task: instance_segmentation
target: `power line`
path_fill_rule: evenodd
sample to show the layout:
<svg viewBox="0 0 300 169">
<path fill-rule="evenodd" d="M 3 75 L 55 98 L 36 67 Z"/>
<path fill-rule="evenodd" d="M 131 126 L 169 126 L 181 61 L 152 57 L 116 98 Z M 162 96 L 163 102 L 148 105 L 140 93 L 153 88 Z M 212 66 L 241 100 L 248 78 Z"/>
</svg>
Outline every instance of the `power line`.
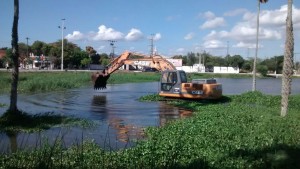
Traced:
<svg viewBox="0 0 300 169">
<path fill-rule="evenodd" d="M 61 59 L 61 69 L 63 72 L 63 56 L 64 52 L 63 54 L 64 48 L 64 43 L 63 30 L 67 28 L 64 26 L 64 21 L 67 19 L 61 19 L 62 21 L 62 26 L 58 26 L 58 28 L 61 28 L 61 34 L 62 38 L 61 36 L 62 40 L 62 44 Z"/>
<path fill-rule="evenodd" d="M 111 58 L 114 58 L 115 53 L 114 50 L 116 47 L 114 45 L 115 42 L 118 42 L 114 40 L 109 40 L 111 48 L 112 48 L 111 51 Z"/>
</svg>

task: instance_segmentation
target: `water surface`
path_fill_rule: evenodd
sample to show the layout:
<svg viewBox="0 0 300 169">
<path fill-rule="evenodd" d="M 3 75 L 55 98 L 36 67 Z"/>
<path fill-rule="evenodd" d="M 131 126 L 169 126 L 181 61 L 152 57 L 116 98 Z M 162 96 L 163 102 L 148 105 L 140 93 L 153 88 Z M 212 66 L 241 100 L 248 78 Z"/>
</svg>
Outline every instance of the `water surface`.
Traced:
<svg viewBox="0 0 300 169">
<path fill-rule="evenodd" d="M 158 92 L 159 82 L 152 82 L 150 83 L 133 83 L 127 84 L 109 85 L 107 89 L 95 91 L 91 86 L 70 90 L 58 92 L 31 94 L 28 95 L 20 94 L 18 100 L 18 108 L 32 114 L 47 112 L 53 112 L 59 114 L 77 117 L 95 121 L 98 125 L 92 129 L 85 129 L 78 127 L 66 128 L 54 127 L 49 130 L 37 133 L 20 133 L 9 135 L 5 133 L 0 133 L 0 152 L 9 152 L 17 148 L 36 147 L 46 140 L 52 143 L 59 138 L 63 138 L 64 145 L 68 146 L 75 143 L 81 143 L 81 140 L 92 139 L 102 147 L 111 150 L 133 146 L 134 142 L 128 140 L 144 139 L 143 128 L 150 126 L 160 126 L 171 120 L 188 116 L 192 113 L 169 105 L 163 102 L 139 102 L 138 98 L 142 96 Z M 222 83 L 224 95 L 238 94 L 252 90 L 252 78 L 233 79 L 229 78 L 217 78 L 218 82 Z M 281 91 L 281 78 L 272 78 L 270 79 L 257 79 L 257 90 L 267 94 L 280 95 Z M 292 86 L 292 94 L 300 94 L 300 79 L 294 79 Z M 9 104 L 9 95 L 2 95 L 0 98 L 0 103 Z M 8 108 L 6 107 L 0 109 L 1 114 Z"/>
</svg>

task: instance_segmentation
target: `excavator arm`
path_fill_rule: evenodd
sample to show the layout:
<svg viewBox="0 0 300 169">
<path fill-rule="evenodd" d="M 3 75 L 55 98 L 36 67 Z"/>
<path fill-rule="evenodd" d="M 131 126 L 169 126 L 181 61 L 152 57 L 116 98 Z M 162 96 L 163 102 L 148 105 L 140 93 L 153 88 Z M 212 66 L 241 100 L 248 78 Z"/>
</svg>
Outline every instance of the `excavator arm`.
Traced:
<svg viewBox="0 0 300 169">
<path fill-rule="evenodd" d="M 160 71 L 169 70 L 176 70 L 175 66 L 170 62 L 160 56 L 155 56 L 147 57 L 144 55 L 139 54 L 135 53 L 131 53 L 127 51 L 126 51 L 116 58 L 111 62 L 107 66 L 102 72 L 97 72 L 93 73 L 91 77 L 94 84 L 94 89 L 105 89 L 106 87 L 107 81 L 112 73 L 119 69 L 122 66 L 126 64 L 131 64 L 137 60 L 135 59 L 129 59 L 129 56 L 132 55 L 143 56 L 142 60 L 146 61 L 150 61 L 149 67 L 154 68 L 155 68 Z"/>
</svg>

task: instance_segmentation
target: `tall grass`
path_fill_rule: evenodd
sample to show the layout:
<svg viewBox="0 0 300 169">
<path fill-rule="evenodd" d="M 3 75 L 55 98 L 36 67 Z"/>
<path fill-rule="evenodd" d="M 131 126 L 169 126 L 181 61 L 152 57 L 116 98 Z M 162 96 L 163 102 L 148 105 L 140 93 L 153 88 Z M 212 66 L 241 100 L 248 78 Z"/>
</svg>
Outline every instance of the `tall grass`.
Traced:
<svg viewBox="0 0 300 169">
<path fill-rule="evenodd" d="M 19 93 L 26 93 L 45 92 L 49 92 L 53 91 L 69 89 L 89 85 L 92 87 L 91 72 L 73 72 L 69 71 L 65 72 L 46 72 L 20 72 L 18 90 Z M 142 72 L 137 73 L 133 72 L 117 72 L 112 74 L 108 81 L 109 84 L 116 83 L 125 83 L 142 82 L 159 81 L 160 73 Z M 10 90 L 11 75 L 10 72 L 0 72 L 0 93 L 8 93 Z"/>
<path fill-rule="evenodd" d="M 90 73 L 84 72 L 20 72 L 19 78 L 18 93 L 41 92 L 59 90 L 74 88 L 89 84 L 90 82 Z M 6 72 L 0 72 L 0 81 L 2 88 L 0 89 L 0 93 L 6 93 L 10 88 L 10 84 L 11 80 L 10 77 L 10 73 Z"/>
<path fill-rule="evenodd" d="M 296 95 L 291 96 L 290 107 L 288 116 L 284 118 L 280 117 L 280 100 L 278 96 L 265 95 L 258 92 L 250 92 L 240 95 L 224 97 L 220 102 L 198 101 L 178 100 L 168 101 L 168 103 L 194 110 L 194 116 L 177 121 L 173 121 L 162 127 L 151 127 L 146 130 L 147 140 L 139 140 L 136 147 L 117 151 L 104 151 L 96 144 L 92 141 L 87 141 L 80 145 L 75 145 L 71 148 L 65 149 L 60 146 L 48 147 L 44 147 L 35 151 L 26 151 L 13 154 L 0 156 L 0 168 L 94 168 L 206 168 L 217 169 L 232 168 L 239 169 L 249 168 L 253 169 L 274 168 L 286 168 L 293 169 L 300 168 L 300 163 L 299 159 L 300 155 L 300 116 L 299 112 L 300 96 Z M 156 100 L 157 96 L 152 96 L 143 99 L 152 99 Z M 25 162 L 30 160 L 30 164 Z"/>
</svg>

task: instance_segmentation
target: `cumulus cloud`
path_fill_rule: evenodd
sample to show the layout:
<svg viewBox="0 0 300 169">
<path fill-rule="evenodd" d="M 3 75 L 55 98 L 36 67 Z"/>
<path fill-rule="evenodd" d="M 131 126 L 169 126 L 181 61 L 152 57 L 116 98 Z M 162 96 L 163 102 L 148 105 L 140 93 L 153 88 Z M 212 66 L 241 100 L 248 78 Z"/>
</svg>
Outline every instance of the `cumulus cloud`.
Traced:
<svg viewBox="0 0 300 169">
<path fill-rule="evenodd" d="M 161 34 L 159 33 L 155 33 L 157 34 L 152 34 L 152 35 L 147 37 L 148 39 L 152 39 L 152 37 L 154 41 L 160 40 L 161 38 Z"/>
<path fill-rule="evenodd" d="M 125 40 L 132 41 L 134 41 L 139 40 L 143 38 L 143 33 L 139 30 L 134 28 L 132 29 L 131 29 L 129 33 L 125 36 Z"/>
<path fill-rule="evenodd" d="M 92 31 L 88 33 L 85 34 L 80 32 L 81 31 L 75 31 L 71 34 L 66 35 L 65 38 L 71 41 L 86 40 L 98 41 L 113 40 L 120 40 L 135 41 L 143 38 L 144 36 L 141 30 L 134 28 L 132 28 L 124 37 L 124 33 L 123 33 L 112 28 L 107 27 L 104 25 L 100 25 L 98 28 L 98 32 L 94 32 Z M 160 33 L 156 33 L 154 37 L 155 40 L 159 40 L 161 38 L 161 34 Z"/>
<path fill-rule="evenodd" d="M 242 20 L 234 25 L 230 30 L 226 30 L 220 31 L 212 30 L 203 38 L 205 47 L 211 47 L 209 48 L 221 46 L 222 41 L 227 41 L 229 40 L 236 44 L 231 47 L 246 48 L 252 48 L 255 46 L 256 36 L 256 29 L 257 15 L 256 11 L 250 12 L 245 9 L 239 9 L 224 13 L 224 16 L 235 16 L 243 13 Z M 262 45 L 264 40 L 270 40 L 272 41 L 277 40 L 281 40 L 285 35 L 285 29 L 287 10 L 287 5 L 284 5 L 279 8 L 274 10 L 262 10 L 260 14 L 260 20 L 259 37 L 260 41 L 259 47 L 262 48 L 265 47 Z M 204 18 L 211 18 L 199 28 L 209 28 L 211 29 L 218 25 L 215 15 L 211 12 L 207 12 Z M 293 17 L 294 33 L 297 37 L 299 33 L 295 33 L 300 30 L 300 10 L 294 7 L 293 8 Z M 221 20 L 218 22 L 222 22 Z"/>
<path fill-rule="evenodd" d="M 223 19 L 225 18 L 220 17 L 216 17 L 214 13 L 210 11 L 208 11 L 203 14 L 202 15 L 204 19 L 205 17 L 206 21 L 199 27 L 202 29 L 210 29 L 222 26 L 225 26 L 226 24 L 225 20 Z"/>
<path fill-rule="evenodd" d="M 209 11 L 208 11 L 204 13 L 203 16 L 204 18 L 208 20 L 211 19 L 215 18 L 215 14 L 213 12 Z"/>
<path fill-rule="evenodd" d="M 225 26 L 225 22 L 224 18 L 220 17 L 216 17 L 216 18 L 209 20 L 208 19 L 205 23 L 200 26 L 201 29 L 210 29 L 222 26 Z"/>
<path fill-rule="evenodd" d="M 194 38 L 195 34 L 192 32 L 190 33 L 188 33 L 184 38 L 185 40 L 189 40 L 193 38 Z"/>
<path fill-rule="evenodd" d="M 154 39 L 156 41 L 161 39 L 161 34 L 160 33 L 156 33 L 153 37 L 153 41 Z"/>
<path fill-rule="evenodd" d="M 208 40 L 210 41 L 205 41 L 202 46 L 205 48 L 209 49 L 214 48 L 212 49 L 220 48 L 224 48 L 225 46 L 221 41 L 217 40 Z"/>
<path fill-rule="evenodd" d="M 90 35 L 90 39 L 93 40 L 97 41 L 100 40 L 118 40 L 123 39 L 124 34 L 115 30 L 112 28 L 108 28 L 104 25 L 100 25 L 98 28 L 98 32 L 94 33 L 91 33 Z"/>
<path fill-rule="evenodd" d="M 233 47 L 242 48 L 247 48 L 252 49 L 256 48 L 256 43 L 250 43 L 240 42 L 235 45 L 233 45 Z M 264 47 L 262 45 L 258 45 L 259 48 Z"/>
<path fill-rule="evenodd" d="M 69 40 L 70 41 L 76 41 L 84 39 L 84 35 L 80 32 L 78 31 L 73 31 L 73 33 L 71 34 L 66 35 L 65 38 Z"/>
<path fill-rule="evenodd" d="M 284 5 L 279 8 L 280 9 L 272 10 L 262 10 L 260 14 L 260 25 L 263 27 L 272 27 L 270 28 L 278 27 L 276 28 L 280 27 L 285 28 L 286 19 L 287 15 L 287 5 Z M 243 19 L 243 20 L 248 22 L 252 25 L 255 26 L 257 21 L 256 22 L 257 17 L 257 13 L 255 12 L 252 13 L 248 12 L 244 14 Z M 300 24 L 300 10 L 294 7 L 293 8 L 293 21 L 294 26 Z"/>
</svg>

